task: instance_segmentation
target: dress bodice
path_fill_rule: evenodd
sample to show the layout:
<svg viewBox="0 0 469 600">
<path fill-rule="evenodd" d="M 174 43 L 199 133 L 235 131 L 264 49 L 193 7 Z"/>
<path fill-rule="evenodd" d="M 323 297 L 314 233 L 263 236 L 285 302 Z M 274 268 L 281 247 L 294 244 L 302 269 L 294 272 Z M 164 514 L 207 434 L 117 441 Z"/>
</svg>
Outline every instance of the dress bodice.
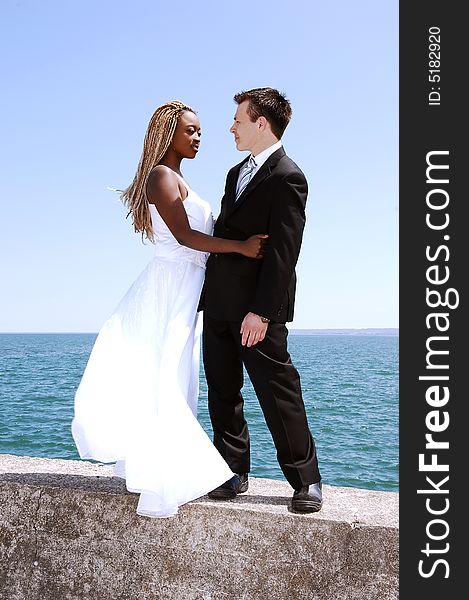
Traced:
<svg viewBox="0 0 469 600">
<path fill-rule="evenodd" d="M 162 258 L 169 260 L 180 260 L 192 262 L 204 268 L 209 253 L 195 250 L 179 244 L 162 218 L 154 204 L 150 204 L 150 209 L 154 233 L 155 245 L 155 257 Z M 193 190 L 187 187 L 188 194 L 183 203 L 191 228 L 209 235 L 213 235 L 214 220 L 209 203 L 204 200 Z"/>
</svg>

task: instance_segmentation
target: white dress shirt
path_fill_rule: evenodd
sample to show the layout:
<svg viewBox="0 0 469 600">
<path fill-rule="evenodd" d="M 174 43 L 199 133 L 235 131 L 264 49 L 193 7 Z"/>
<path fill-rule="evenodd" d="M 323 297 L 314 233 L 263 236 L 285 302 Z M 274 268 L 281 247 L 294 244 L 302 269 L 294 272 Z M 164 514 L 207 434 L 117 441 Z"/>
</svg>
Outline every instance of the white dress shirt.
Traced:
<svg viewBox="0 0 469 600">
<path fill-rule="evenodd" d="M 270 146 L 261 152 L 256 156 L 251 155 L 256 163 L 256 167 L 253 172 L 250 179 L 252 179 L 260 168 L 273 153 L 277 150 L 283 146 L 280 140 L 279 141 Z M 238 182 L 242 175 L 243 169 L 240 169 L 240 172 L 238 176 Z"/>
</svg>

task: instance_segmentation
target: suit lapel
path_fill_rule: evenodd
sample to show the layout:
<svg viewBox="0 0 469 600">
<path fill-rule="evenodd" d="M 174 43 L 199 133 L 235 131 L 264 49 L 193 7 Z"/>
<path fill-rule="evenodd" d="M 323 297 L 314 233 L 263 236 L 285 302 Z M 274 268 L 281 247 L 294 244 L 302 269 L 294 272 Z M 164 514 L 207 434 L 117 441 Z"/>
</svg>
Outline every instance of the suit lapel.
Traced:
<svg viewBox="0 0 469 600">
<path fill-rule="evenodd" d="M 236 211 L 246 200 L 249 196 L 265 179 L 271 175 L 272 171 L 280 160 L 285 154 L 283 147 L 281 147 L 272 154 L 255 174 L 246 187 L 236 202 L 235 200 L 236 186 L 239 172 L 243 164 L 248 160 L 249 156 L 239 166 L 236 171 L 236 176 L 234 179 L 234 184 L 230 190 L 231 194 L 230 199 L 230 213 Z"/>
<path fill-rule="evenodd" d="M 246 158 L 232 169 L 230 179 L 227 186 L 226 195 L 227 212 L 231 212 L 234 202 L 235 202 L 236 190 L 239 173 L 244 164 L 249 160 L 249 154 Z"/>
</svg>

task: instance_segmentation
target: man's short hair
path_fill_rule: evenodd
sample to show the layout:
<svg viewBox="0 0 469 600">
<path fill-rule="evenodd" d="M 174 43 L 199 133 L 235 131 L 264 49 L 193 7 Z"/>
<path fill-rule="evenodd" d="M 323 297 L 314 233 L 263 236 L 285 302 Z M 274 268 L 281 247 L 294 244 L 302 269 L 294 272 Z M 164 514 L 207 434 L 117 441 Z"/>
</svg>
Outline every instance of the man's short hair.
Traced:
<svg viewBox="0 0 469 600">
<path fill-rule="evenodd" d="M 273 88 L 267 87 L 263 88 L 257 88 L 246 91 L 242 91 L 234 96 L 234 100 L 238 105 L 247 100 L 249 104 L 247 108 L 247 113 L 253 123 L 261 116 L 265 117 L 270 124 L 273 134 L 280 140 L 291 118 L 292 112 L 291 106 L 284 94 Z"/>
</svg>

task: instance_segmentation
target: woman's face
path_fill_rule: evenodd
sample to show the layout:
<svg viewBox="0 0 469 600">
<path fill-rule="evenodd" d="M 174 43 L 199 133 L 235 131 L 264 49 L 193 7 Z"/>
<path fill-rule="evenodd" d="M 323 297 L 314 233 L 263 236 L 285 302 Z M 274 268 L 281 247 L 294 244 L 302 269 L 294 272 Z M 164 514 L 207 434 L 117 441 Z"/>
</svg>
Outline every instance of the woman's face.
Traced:
<svg viewBox="0 0 469 600">
<path fill-rule="evenodd" d="M 172 149 L 183 158 L 194 158 L 198 152 L 200 141 L 201 132 L 199 119 L 192 111 L 185 111 L 179 116 L 176 128 L 171 144 Z"/>
</svg>

